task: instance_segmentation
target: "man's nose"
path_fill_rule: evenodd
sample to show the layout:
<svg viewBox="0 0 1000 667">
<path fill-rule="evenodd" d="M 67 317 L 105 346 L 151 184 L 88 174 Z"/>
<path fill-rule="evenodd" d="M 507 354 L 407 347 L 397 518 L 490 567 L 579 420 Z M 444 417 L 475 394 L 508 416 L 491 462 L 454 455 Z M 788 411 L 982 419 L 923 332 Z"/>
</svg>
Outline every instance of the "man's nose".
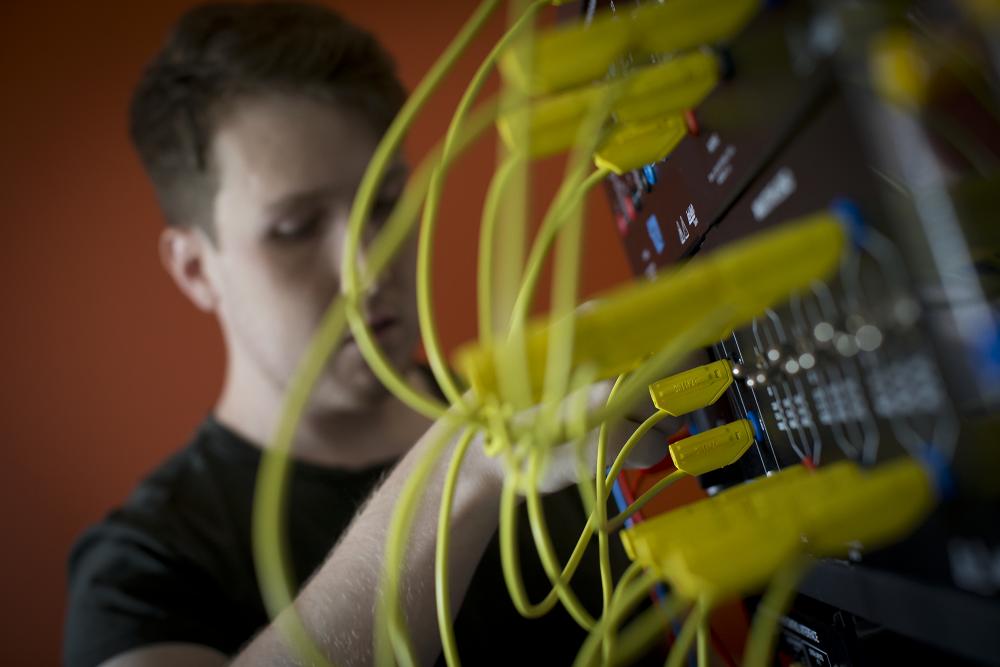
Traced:
<svg viewBox="0 0 1000 667">
<path fill-rule="evenodd" d="M 356 286 L 362 295 L 368 295 L 379 291 L 382 283 L 382 277 L 372 275 L 371 250 L 376 234 L 373 230 L 366 229 L 362 235 L 360 242 L 353 252 L 349 252 L 348 245 L 349 239 L 345 231 L 343 242 L 336 251 L 340 255 L 335 258 L 334 265 L 340 267 L 341 278 L 348 269 L 352 270 L 356 278 Z M 344 266 L 344 262 L 350 262 L 351 266 Z"/>
</svg>

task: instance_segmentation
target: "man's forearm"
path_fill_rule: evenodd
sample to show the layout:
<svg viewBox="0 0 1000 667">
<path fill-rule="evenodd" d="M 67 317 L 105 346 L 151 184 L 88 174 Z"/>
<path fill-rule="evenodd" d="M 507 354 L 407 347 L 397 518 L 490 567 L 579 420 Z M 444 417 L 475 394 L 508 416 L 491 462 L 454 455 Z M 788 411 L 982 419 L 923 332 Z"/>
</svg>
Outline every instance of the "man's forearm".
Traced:
<svg viewBox="0 0 1000 667">
<path fill-rule="evenodd" d="M 406 455 L 367 503 L 329 557 L 298 596 L 295 606 L 309 634 L 336 664 L 364 665 L 373 663 L 373 641 L 380 579 L 385 565 L 386 537 L 396 505 L 408 479 L 421 458 L 428 455 L 446 427 L 438 422 Z M 438 513 L 445 475 L 457 438 L 453 438 L 434 469 L 418 507 L 406 548 L 406 566 L 401 574 L 400 588 L 414 648 L 423 664 L 432 663 L 441 649 L 435 614 L 434 565 Z M 452 611 L 456 611 L 483 552 L 495 532 L 501 481 L 492 462 L 488 461 L 477 442 L 472 443 L 456 488 L 449 554 L 449 576 Z M 275 624 L 270 625 L 236 659 L 233 664 L 297 664 L 295 649 L 286 642 Z"/>
</svg>

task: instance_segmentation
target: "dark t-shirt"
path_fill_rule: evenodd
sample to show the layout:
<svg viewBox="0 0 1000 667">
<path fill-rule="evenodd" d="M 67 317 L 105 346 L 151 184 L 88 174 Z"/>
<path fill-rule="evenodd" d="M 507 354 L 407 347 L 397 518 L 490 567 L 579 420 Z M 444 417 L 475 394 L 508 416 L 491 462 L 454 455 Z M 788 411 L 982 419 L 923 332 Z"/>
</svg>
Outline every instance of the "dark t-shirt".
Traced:
<svg viewBox="0 0 1000 667">
<path fill-rule="evenodd" d="M 89 667 L 131 649 L 162 641 L 202 644 L 232 656 L 269 622 L 259 592 L 251 552 L 251 512 L 260 451 L 210 417 L 203 423 L 192 442 L 140 483 L 125 504 L 86 532 L 74 546 L 69 563 L 69 601 L 64 640 L 64 661 L 70 667 Z M 497 537 L 493 538 L 476 572 L 456 622 L 460 653 L 466 664 L 570 664 L 585 634 L 560 606 L 543 619 L 523 620 L 513 607 L 502 578 Z M 293 466 L 287 520 L 293 571 L 300 584 L 321 564 L 362 503 L 390 466 L 380 466 L 361 471 L 346 471 L 297 462 Z M 575 488 L 545 498 L 546 513 L 561 560 L 565 562 L 586 520 Z M 524 576 L 532 601 L 538 601 L 550 587 L 536 557 L 523 507 L 519 530 Z M 599 612 L 600 588 L 593 545 L 574 579 L 574 587 L 591 613 Z M 616 571 L 621 572 L 624 557 L 613 538 Z"/>
</svg>

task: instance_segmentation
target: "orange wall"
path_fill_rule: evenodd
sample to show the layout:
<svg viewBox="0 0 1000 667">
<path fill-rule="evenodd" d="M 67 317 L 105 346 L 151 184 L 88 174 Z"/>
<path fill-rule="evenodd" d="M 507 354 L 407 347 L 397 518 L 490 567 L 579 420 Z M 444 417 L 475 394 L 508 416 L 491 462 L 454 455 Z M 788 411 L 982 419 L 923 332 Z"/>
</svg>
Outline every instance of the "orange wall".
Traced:
<svg viewBox="0 0 1000 667">
<path fill-rule="evenodd" d="M 184 442 L 209 409 L 220 384 L 222 349 L 213 321 L 188 306 L 159 267 L 155 244 L 161 222 L 149 188 L 127 143 L 125 115 L 131 87 L 179 11 L 193 3 L 180 0 L 6 1 L 0 4 L 0 211 L 5 234 L 0 243 L 2 318 L 0 432 L 4 456 L 0 474 L 0 519 L 6 530 L 0 557 L 0 588 L 4 664 L 55 664 L 59 658 L 67 551 L 75 535 L 122 499 L 144 473 Z M 493 161 L 492 144 L 487 141 L 454 173 L 445 205 L 435 281 L 442 332 L 449 347 L 473 334 L 474 246 L 481 199 Z M 403 78 L 411 88 L 471 9 L 472 2 L 405 2 L 331 3 L 375 32 L 397 57 Z M 600 193 L 593 197 L 584 288 L 591 290 L 626 278 L 627 269 Z M 420 155 L 441 132 L 462 84 L 485 51 L 485 41 L 471 53 L 411 138 L 412 155 Z M 539 187 L 553 191 L 558 164 L 544 168 Z M 488 31 L 494 39 L 502 28 L 499 20 Z"/>
</svg>

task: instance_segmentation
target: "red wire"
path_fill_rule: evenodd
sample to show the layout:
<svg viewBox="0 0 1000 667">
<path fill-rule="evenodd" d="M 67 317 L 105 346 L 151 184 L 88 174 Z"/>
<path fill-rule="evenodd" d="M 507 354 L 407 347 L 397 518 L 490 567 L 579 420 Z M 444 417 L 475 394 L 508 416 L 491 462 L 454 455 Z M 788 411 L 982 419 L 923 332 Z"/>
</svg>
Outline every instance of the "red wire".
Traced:
<svg viewBox="0 0 1000 667">
<path fill-rule="evenodd" d="M 689 133 L 696 136 L 700 134 L 700 127 L 696 116 L 693 110 L 689 109 L 684 111 L 684 117 Z"/>
<path fill-rule="evenodd" d="M 726 663 L 727 667 L 737 667 L 735 660 L 712 626 L 710 624 L 710 640 L 717 655 Z M 649 467 L 637 470 L 636 488 L 646 475 L 668 470 L 674 467 L 671 456 L 667 454 L 661 461 Z M 622 471 L 618 478 L 619 487 L 627 506 L 635 502 L 635 493 L 629 485 L 626 473 Z M 691 435 L 689 428 L 686 424 L 666 440 L 668 445 L 672 444 Z M 666 633 L 667 648 L 671 647 L 674 639 L 669 629 Z M 633 515 L 633 521 L 638 522 L 645 520 L 640 511 Z M 654 603 L 658 603 L 655 593 L 651 592 L 650 595 Z M 811 461 L 802 461 L 806 466 L 812 468 Z"/>
<path fill-rule="evenodd" d="M 709 629 L 711 642 L 718 656 L 726 663 L 728 667 L 738 667 L 735 661 L 725 645 L 721 640 L 714 628 L 710 624 Z"/>
<path fill-rule="evenodd" d="M 646 468 L 638 469 L 637 483 L 647 475 L 672 469 L 674 465 L 671 457 L 668 453 L 662 460 L 652 466 Z M 691 435 L 689 427 L 686 424 L 668 438 L 667 442 L 668 446 Z"/>
<path fill-rule="evenodd" d="M 624 470 L 619 474 L 618 481 L 620 490 L 625 501 L 626 507 L 635 502 L 635 495 L 632 489 L 630 488 L 625 471 Z M 634 522 L 644 521 L 641 511 L 637 511 L 632 516 Z"/>
</svg>

